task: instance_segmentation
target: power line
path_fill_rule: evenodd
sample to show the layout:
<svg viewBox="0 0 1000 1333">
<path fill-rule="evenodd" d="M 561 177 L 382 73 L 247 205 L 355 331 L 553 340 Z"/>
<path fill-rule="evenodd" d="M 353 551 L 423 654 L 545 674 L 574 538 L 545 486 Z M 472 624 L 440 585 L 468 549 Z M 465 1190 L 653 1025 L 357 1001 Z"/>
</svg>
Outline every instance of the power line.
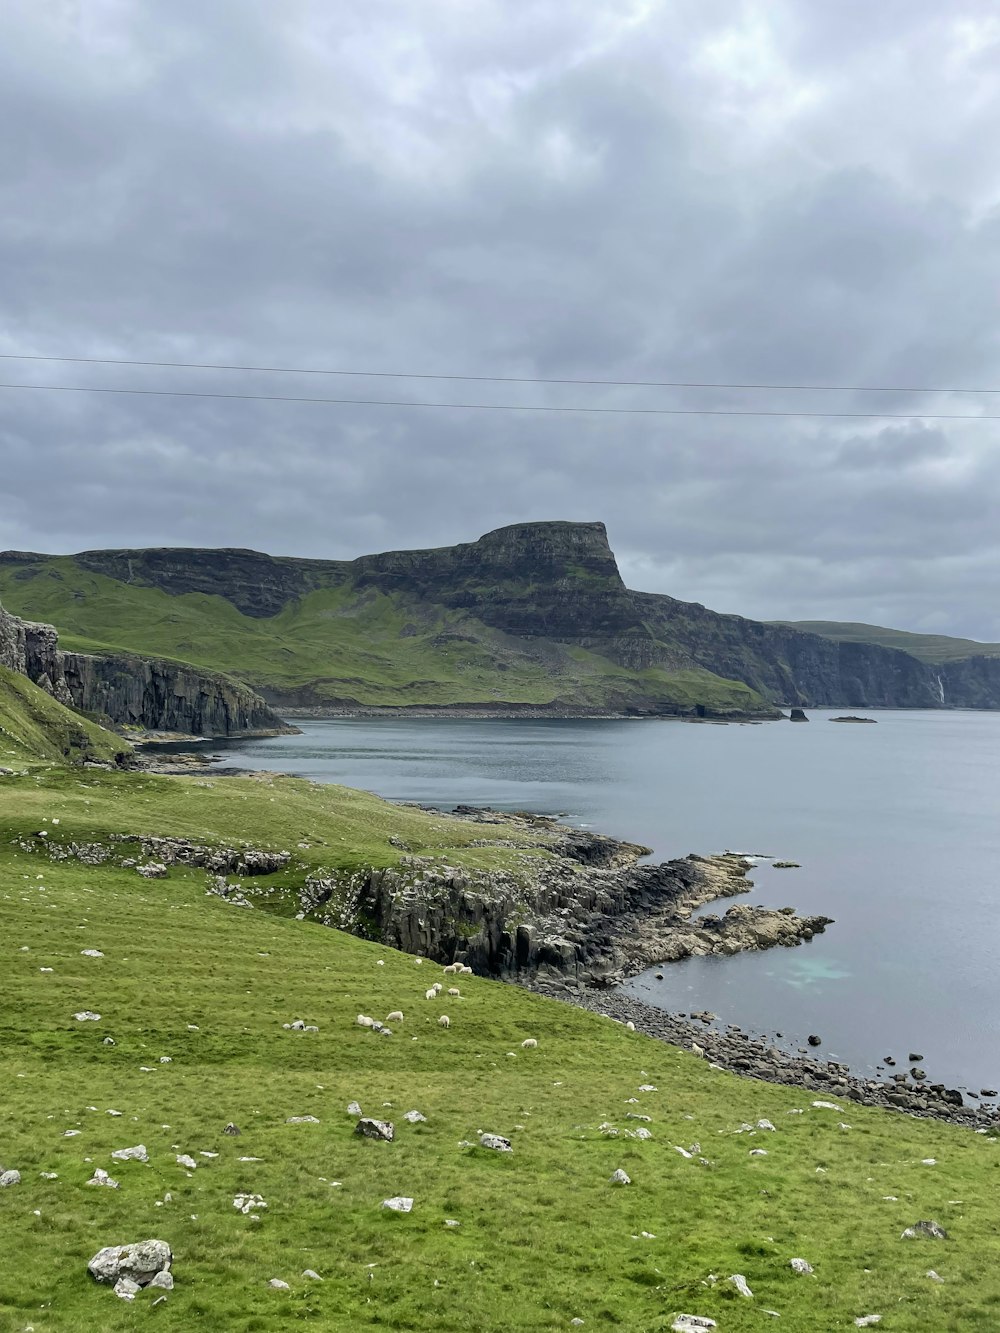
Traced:
<svg viewBox="0 0 1000 1333">
<path fill-rule="evenodd" d="M 1000 420 L 1000 414 L 960 414 L 913 412 L 902 413 L 803 411 L 755 409 L 597 407 L 589 406 L 440 402 L 236 393 L 44 384 L 0 383 L 0 389 L 186 398 L 194 398 L 337 405 L 567 414 L 632 415 L 673 417 L 686 416 L 794 418 L 847 418 L 892 420 L 977 421 Z"/>
<path fill-rule="evenodd" d="M 26 361 L 238 372 L 391 379 L 401 378 L 437 381 L 624 387 L 774 391 L 997 395 L 1000 388 L 774 383 L 628 380 L 397 372 L 191 362 L 144 360 L 135 359 L 0 353 L 0 359 Z"/>
</svg>

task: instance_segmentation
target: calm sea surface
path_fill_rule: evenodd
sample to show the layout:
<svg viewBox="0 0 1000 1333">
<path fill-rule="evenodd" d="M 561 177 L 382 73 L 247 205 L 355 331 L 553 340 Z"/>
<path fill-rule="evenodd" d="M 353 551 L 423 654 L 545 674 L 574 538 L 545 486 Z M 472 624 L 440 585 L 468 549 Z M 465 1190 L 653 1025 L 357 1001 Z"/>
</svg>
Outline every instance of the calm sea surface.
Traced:
<svg viewBox="0 0 1000 1333">
<path fill-rule="evenodd" d="M 794 1048 L 811 1032 L 823 1036 L 822 1054 L 847 1061 L 859 1072 L 869 1071 L 888 1053 L 905 1063 L 908 1052 L 920 1052 L 931 1079 L 974 1089 L 1000 1086 L 1000 713 L 942 712 L 874 712 L 878 726 L 830 724 L 832 713 L 812 712 L 809 724 L 709 725 L 646 721 L 393 719 L 307 721 L 300 736 L 229 744 L 226 764 L 275 769 L 367 789 L 387 797 L 450 808 L 459 802 L 563 814 L 570 823 L 647 844 L 659 859 L 728 849 L 800 862 L 801 869 L 777 870 L 762 862 L 753 872 L 753 901 L 836 918 L 825 934 L 798 948 L 719 959 L 692 959 L 668 966 L 662 983 L 646 972 L 627 988 L 644 1001 L 673 1010 L 703 1009 Z"/>
</svg>

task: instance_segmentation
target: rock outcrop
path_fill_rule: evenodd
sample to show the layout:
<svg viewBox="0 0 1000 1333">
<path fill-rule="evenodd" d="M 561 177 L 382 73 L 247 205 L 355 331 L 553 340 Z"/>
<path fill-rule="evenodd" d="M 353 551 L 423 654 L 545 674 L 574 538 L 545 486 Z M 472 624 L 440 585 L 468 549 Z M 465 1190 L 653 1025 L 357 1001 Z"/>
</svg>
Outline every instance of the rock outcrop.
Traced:
<svg viewBox="0 0 1000 1333">
<path fill-rule="evenodd" d="M 0 664 L 24 675 L 63 704 L 116 725 L 201 735 L 276 734 L 290 730 L 254 690 L 220 673 L 204 672 L 184 664 L 130 655 L 90 655 L 61 651 L 56 630 L 50 625 L 30 622 L 11 615 L 0 606 Z"/>
</svg>

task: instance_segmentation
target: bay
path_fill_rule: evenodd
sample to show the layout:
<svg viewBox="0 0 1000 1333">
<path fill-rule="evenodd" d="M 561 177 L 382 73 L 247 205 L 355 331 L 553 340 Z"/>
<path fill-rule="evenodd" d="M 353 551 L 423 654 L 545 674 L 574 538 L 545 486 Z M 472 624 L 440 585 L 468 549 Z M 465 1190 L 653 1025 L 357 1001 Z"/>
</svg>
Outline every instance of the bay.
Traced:
<svg viewBox="0 0 1000 1333">
<path fill-rule="evenodd" d="M 878 726 L 832 724 L 831 713 L 812 710 L 807 724 L 712 725 L 654 721 L 419 718 L 301 720 L 302 735 L 227 744 L 224 762 L 247 768 L 270 768 L 375 791 L 384 797 L 450 808 L 460 803 L 561 814 L 571 823 L 646 844 L 658 859 L 731 849 L 798 862 L 802 868 L 779 870 L 762 861 L 751 872 L 755 887 L 747 900 L 832 916 L 836 924 L 804 946 L 720 959 L 690 959 L 665 967 L 663 982 L 651 970 L 627 984 L 630 994 L 671 1011 L 706 1010 L 791 1050 L 803 1045 L 809 1032 L 822 1035 L 822 1053 L 867 1074 L 889 1053 L 905 1068 L 909 1052 L 919 1053 L 931 1079 L 974 1090 L 1000 1085 L 1000 823 L 1000 713 L 870 711 Z"/>
</svg>

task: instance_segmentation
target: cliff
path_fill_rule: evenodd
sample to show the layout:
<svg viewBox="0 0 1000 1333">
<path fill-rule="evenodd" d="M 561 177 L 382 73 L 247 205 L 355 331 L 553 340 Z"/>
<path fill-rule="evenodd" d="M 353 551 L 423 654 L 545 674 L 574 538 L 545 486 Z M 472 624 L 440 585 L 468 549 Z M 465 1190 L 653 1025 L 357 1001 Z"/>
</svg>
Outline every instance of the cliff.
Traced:
<svg viewBox="0 0 1000 1333">
<path fill-rule="evenodd" d="M 22 614 L 53 620 L 81 651 L 97 651 L 107 643 L 141 654 L 190 661 L 195 668 L 234 673 L 278 707 L 509 707 L 526 712 L 774 716 L 776 705 L 852 707 L 1000 707 L 1000 659 L 972 656 L 934 664 L 900 648 L 872 642 L 839 640 L 782 624 L 766 624 L 625 587 L 602 523 L 536 522 L 500 528 L 473 542 L 422 551 L 393 551 L 344 562 L 282 558 L 247 550 L 168 549 L 89 551 L 70 558 L 12 552 L 0 555 L 0 594 Z"/>
<path fill-rule="evenodd" d="M 289 730 L 258 694 L 236 680 L 181 664 L 129 655 L 94 655 L 61 651 L 56 630 L 50 625 L 25 621 L 8 613 L 0 605 L 0 664 L 32 681 L 59 703 L 118 725 L 213 736 L 274 733 Z"/>
</svg>

